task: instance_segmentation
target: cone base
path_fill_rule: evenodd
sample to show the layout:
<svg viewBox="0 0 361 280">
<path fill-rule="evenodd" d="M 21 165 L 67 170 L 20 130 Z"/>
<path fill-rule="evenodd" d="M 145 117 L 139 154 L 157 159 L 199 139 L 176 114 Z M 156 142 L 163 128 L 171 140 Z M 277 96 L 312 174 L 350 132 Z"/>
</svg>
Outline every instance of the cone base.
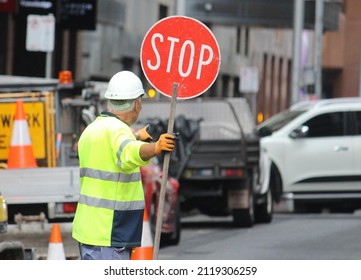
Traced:
<svg viewBox="0 0 361 280">
<path fill-rule="evenodd" d="M 37 164 L 34 155 L 33 156 L 32 146 L 11 146 L 10 148 L 7 165 L 7 168 L 37 168 Z"/>
<path fill-rule="evenodd" d="M 153 247 L 139 247 L 134 250 L 131 257 L 131 260 L 153 260 Z"/>
<path fill-rule="evenodd" d="M 66 259 L 63 244 L 61 243 L 50 243 L 49 246 L 48 251 L 47 260 L 64 260 Z"/>
</svg>

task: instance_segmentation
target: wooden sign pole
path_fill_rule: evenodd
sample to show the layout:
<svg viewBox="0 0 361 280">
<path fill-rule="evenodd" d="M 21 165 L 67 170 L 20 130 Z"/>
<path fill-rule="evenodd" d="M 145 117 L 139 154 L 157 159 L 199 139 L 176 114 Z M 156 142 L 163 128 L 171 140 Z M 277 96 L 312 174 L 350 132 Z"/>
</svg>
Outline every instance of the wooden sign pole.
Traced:
<svg viewBox="0 0 361 280">
<path fill-rule="evenodd" d="M 168 176 L 169 165 L 170 159 L 170 153 L 168 152 L 164 155 L 163 169 L 161 187 L 159 201 L 158 206 L 156 226 L 155 235 L 154 247 L 153 252 L 153 258 L 154 260 L 158 259 L 158 255 L 160 243 L 161 232 L 163 217 L 164 202 L 165 200 L 166 187 Z M 178 92 L 178 83 L 173 83 L 171 103 L 170 114 L 169 118 L 168 125 L 167 133 L 172 134 L 173 132 L 174 122 L 176 107 L 176 103 Z"/>
</svg>

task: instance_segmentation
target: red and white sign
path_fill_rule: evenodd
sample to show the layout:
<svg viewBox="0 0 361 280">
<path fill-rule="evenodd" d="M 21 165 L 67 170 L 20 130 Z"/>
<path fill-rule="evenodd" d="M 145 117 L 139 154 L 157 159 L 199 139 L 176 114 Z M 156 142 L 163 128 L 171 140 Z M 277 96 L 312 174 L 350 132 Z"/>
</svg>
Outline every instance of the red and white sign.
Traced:
<svg viewBox="0 0 361 280">
<path fill-rule="evenodd" d="M 177 99 L 189 99 L 200 95 L 210 88 L 217 77 L 220 65 L 220 52 L 218 44 L 215 37 L 208 27 L 199 21 L 188 17 L 180 16 L 171 16 L 157 22 L 147 33 L 143 41 L 140 55 L 142 68 L 149 82 L 161 93 L 171 98 L 172 94 L 173 83 L 179 83 Z"/>
<path fill-rule="evenodd" d="M 26 50 L 30 51 L 53 52 L 54 48 L 55 28 L 55 17 L 52 15 L 28 15 L 27 20 L 26 46 Z"/>
</svg>

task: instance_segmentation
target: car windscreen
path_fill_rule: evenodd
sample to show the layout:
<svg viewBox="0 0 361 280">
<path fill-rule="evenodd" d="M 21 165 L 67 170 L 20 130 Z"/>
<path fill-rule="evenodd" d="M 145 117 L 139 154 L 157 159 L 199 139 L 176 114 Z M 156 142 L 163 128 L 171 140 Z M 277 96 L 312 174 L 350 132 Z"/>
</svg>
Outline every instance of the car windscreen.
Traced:
<svg viewBox="0 0 361 280">
<path fill-rule="evenodd" d="M 307 111 L 304 110 L 285 110 L 273 116 L 269 119 L 262 123 L 258 126 L 258 130 L 261 136 L 271 135 L 274 132 L 280 129 L 290 122 L 291 121 L 303 113 Z"/>
</svg>

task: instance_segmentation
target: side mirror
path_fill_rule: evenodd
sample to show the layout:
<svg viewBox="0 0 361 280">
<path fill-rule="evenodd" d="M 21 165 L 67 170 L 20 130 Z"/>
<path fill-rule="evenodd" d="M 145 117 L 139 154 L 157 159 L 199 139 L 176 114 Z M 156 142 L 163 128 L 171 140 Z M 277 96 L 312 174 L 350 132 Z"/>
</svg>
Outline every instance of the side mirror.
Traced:
<svg viewBox="0 0 361 280">
<path fill-rule="evenodd" d="M 272 131 L 267 127 L 263 127 L 259 129 L 258 132 L 259 136 L 262 137 L 268 136 L 272 135 Z"/>
<path fill-rule="evenodd" d="M 303 138 L 307 137 L 308 136 L 309 128 L 308 126 L 304 125 L 302 126 L 301 126 L 295 129 L 291 132 L 289 136 L 294 139 Z"/>
</svg>

